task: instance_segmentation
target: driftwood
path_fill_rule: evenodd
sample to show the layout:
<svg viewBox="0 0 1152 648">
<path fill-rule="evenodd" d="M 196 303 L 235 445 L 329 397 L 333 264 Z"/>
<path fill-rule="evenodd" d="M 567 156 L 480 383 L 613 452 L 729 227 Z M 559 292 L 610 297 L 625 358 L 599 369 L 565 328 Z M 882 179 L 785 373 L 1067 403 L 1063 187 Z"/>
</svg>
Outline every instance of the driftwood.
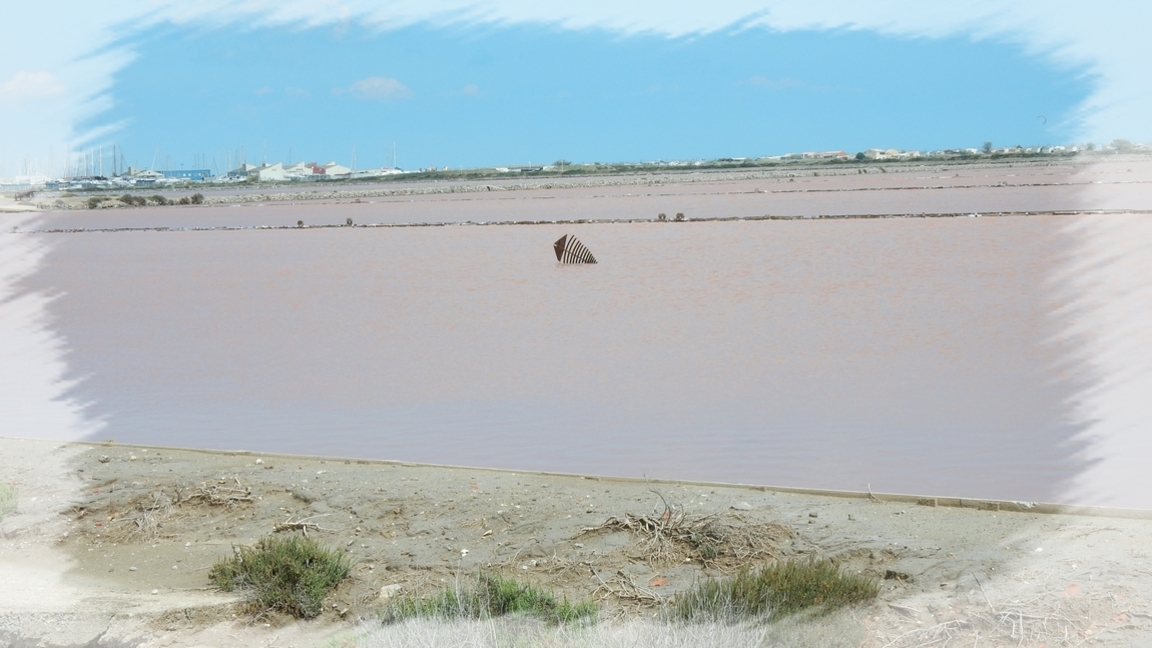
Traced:
<svg viewBox="0 0 1152 648">
<path fill-rule="evenodd" d="M 315 523 L 309 521 L 317 518 L 326 516 L 330 514 L 325 513 L 311 516 L 297 520 L 293 519 L 295 516 L 290 516 L 286 521 L 274 524 L 274 531 L 277 532 L 300 530 L 306 538 L 309 529 L 328 532 L 335 532 L 335 530 L 324 528 Z"/>
<path fill-rule="evenodd" d="M 654 564 L 682 563 L 686 560 L 698 560 L 707 565 L 717 566 L 745 564 L 751 560 L 779 557 L 776 543 L 790 538 L 792 534 L 788 527 L 776 524 L 750 524 L 736 514 L 718 514 L 689 518 L 680 504 L 670 504 L 659 493 L 655 493 L 664 504 L 663 511 L 657 515 L 635 515 L 626 512 L 622 517 L 612 517 L 599 526 L 584 528 L 579 535 L 608 531 L 628 531 L 637 538 L 636 547 L 639 553 L 630 557 Z"/>
<path fill-rule="evenodd" d="M 627 601 L 641 606 L 664 605 L 668 602 L 666 598 L 647 588 L 637 585 L 630 575 L 621 570 L 609 579 L 605 579 L 593 569 L 593 573 L 600 582 L 594 594 L 608 595 L 622 601 Z"/>
<path fill-rule="evenodd" d="M 223 485 L 224 479 L 220 484 L 209 486 L 204 483 L 189 495 L 179 499 L 177 503 L 191 502 L 200 503 L 216 506 L 225 506 L 230 507 L 242 502 L 251 503 L 253 500 L 251 487 L 243 486 L 238 477 L 234 477 L 235 487 Z"/>
</svg>

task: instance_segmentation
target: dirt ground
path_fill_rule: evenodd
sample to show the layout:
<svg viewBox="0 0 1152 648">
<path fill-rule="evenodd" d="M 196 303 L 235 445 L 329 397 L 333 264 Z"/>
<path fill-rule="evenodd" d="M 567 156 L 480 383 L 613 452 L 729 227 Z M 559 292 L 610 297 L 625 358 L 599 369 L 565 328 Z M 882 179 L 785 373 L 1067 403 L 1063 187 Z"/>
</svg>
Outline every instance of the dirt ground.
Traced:
<svg viewBox="0 0 1152 648">
<path fill-rule="evenodd" d="M 1103 511 L 1052 512 L 1055 507 L 865 494 L 820 494 L 690 483 L 634 481 L 307 457 L 0 439 L 0 481 L 18 491 L 18 507 L 0 521 L 0 644 L 15 646 L 319 646 L 372 622 L 387 596 L 427 594 L 482 570 L 516 576 L 576 599 L 595 598 L 605 622 L 654 617 L 678 593 L 699 579 L 782 558 L 813 555 L 834 559 L 845 569 L 874 576 L 883 584 L 879 602 L 851 611 L 850 621 L 865 646 L 984 645 L 1152 645 L 1152 572 L 1147 565 L 1152 518 L 1139 512 Z M 212 563 L 267 534 L 305 532 L 328 545 L 345 549 L 354 564 L 351 577 L 328 599 L 323 617 L 307 623 L 273 615 L 252 619 L 240 597 L 212 589 L 207 575 Z"/>
</svg>

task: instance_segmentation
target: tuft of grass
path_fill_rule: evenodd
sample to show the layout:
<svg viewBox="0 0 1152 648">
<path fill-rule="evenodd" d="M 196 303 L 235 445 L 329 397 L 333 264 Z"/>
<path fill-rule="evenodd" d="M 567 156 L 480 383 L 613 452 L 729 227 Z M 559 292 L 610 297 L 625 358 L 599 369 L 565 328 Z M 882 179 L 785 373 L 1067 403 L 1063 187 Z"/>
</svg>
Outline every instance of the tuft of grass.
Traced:
<svg viewBox="0 0 1152 648">
<path fill-rule="evenodd" d="M 0 484 L 0 520 L 6 515 L 16 511 L 18 504 L 18 490 L 13 486 L 6 484 Z"/>
<path fill-rule="evenodd" d="M 736 621 L 756 618 L 781 617 L 805 611 L 824 614 L 842 607 L 875 599 L 879 592 L 879 583 L 873 578 L 843 573 L 831 561 L 814 559 L 783 561 L 755 570 L 745 569 L 726 579 L 701 581 L 678 597 L 671 612 L 673 618 L 688 621 Z"/>
<path fill-rule="evenodd" d="M 531 585 L 497 575 L 480 574 L 473 585 L 450 587 L 429 599 L 406 597 L 391 604 L 382 611 L 382 620 L 389 624 L 416 617 L 429 617 L 442 620 L 485 619 L 516 614 L 535 618 L 550 624 L 564 624 L 596 617 L 597 609 L 592 601 L 570 602 L 565 598 L 557 599 L 554 594 Z"/>
<path fill-rule="evenodd" d="M 232 557 L 217 562 L 210 571 L 209 578 L 224 591 L 247 590 L 261 613 L 273 610 L 285 612 L 299 618 L 312 618 L 320 614 L 324 597 L 348 575 L 351 566 L 343 552 L 323 547 L 312 538 L 295 536 L 281 537 L 269 536 L 259 540 L 254 547 L 240 547 Z"/>
</svg>

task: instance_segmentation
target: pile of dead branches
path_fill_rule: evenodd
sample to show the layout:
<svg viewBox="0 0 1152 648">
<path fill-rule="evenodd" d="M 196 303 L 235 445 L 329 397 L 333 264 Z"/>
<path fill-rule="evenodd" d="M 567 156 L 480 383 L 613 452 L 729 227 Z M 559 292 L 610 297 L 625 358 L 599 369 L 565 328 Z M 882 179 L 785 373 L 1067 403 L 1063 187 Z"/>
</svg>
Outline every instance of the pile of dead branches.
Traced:
<svg viewBox="0 0 1152 648">
<path fill-rule="evenodd" d="M 101 534 L 114 541 L 124 541 L 137 540 L 152 541 L 168 536 L 161 531 L 165 524 L 180 518 L 179 510 L 186 505 L 205 505 L 231 508 L 241 504 L 250 504 L 254 500 L 251 488 L 244 485 L 234 476 L 231 481 L 222 479 L 210 486 L 206 481 L 197 487 L 175 486 L 170 492 L 163 489 L 134 497 L 121 512 L 114 511 L 107 520 L 99 523 L 103 528 Z M 86 515 L 87 511 L 81 509 L 77 519 Z"/>
<path fill-rule="evenodd" d="M 228 484 L 227 480 L 222 479 L 216 484 L 210 486 L 204 482 L 190 493 L 178 492 L 179 504 L 187 503 L 206 504 L 212 506 L 224 506 L 230 508 L 240 503 L 251 503 L 253 500 L 251 487 L 244 486 L 237 477 L 233 477 L 234 485 Z"/>
<path fill-rule="evenodd" d="M 133 509 L 128 515 L 111 520 L 108 531 L 113 535 L 125 540 L 129 540 L 139 536 L 148 541 L 153 541 L 163 536 L 160 530 L 165 522 L 171 515 L 176 502 L 160 492 L 153 492 L 148 497 L 138 499 Z M 128 523 L 121 527 L 117 523 L 121 524 Z"/>
<path fill-rule="evenodd" d="M 634 515 L 626 512 L 622 517 L 612 517 L 599 526 L 583 529 L 580 535 L 608 531 L 628 531 L 636 538 L 635 553 L 629 558 L 643 560 L 653 565 L 678 563 L 695 560 L 714 567 L 735 567 L 747 565 L 749 561 L 779 558 L 778 545 L 792 537 L 791 529 L 782 525 L 750 523 L 738 515 L 729 513 L 689 518 L 680 504 L 670 504 L 661 496 L 663 511 L 652 515 Z"/>
<path fill-rule="evenodd" d="M 634 611 L 644 608 L 659 607 L 667 604 L 669 600 L 649 588 L 637 584 L 633 578 L 622 570 L 607 579 L 593 569 L 592 572 L 600 583 L 592 595 L 601 598 L 610 598 L 621 603 L 625 607 L 631 607 Z"/>
</svg>

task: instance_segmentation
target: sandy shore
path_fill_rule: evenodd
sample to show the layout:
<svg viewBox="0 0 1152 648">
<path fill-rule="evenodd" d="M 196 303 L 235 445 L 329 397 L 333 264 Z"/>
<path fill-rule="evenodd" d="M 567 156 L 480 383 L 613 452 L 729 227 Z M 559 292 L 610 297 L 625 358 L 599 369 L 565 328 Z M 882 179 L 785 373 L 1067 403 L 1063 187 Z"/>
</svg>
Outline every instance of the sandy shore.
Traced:
<svg viewBox="0 0 1152 648">
<path fill-rule="evenodd" d="M 0 439 L 0 481 L 18 490 L 18 508 L 0 521 L 0 642 L 7 645 L 78 646 L 320 645 L 372 629 L 383 591 L 418 595 L 438 590 L 458 575 L 494 570 L 551 588 L 572 598 L 598 599 L 604 624 L 651 617 L 693 581 L 780 558 L 813 555 L 835 559 L 845 569 L 871 575 L 883 582 L 881 599 L 836 621 L 852 645 L 916 646 L 935 636 L 965 645 L 1152 645 L 1152 571 L 1146 566 L 1152 515 L 1130 511 L 1073 510 L 999 502 L 842 493 L 829 494 L 695 483 L 651 482 L 279 455 Z M 207 576 L 210 565 L 233 550 L 292 522 L 307 522 L 312 536 L 347 551 L 355 565 L 351 578 L 327 601 L 328 611 L 314 622 L 269 617 L 256 623 L 244 615 L 238 597 L 211 589 Z M 685 524 L 708 523 L 718 532 L 717 551 L 705 555 L 691 544 L 670 544 L 662 555 L 610 521 L 662 516 L 667 506 L 683 512 Z"/>
<path fill-rule="evenodd" d="M 0 194 L 0 212 L 15 213 L 39 211 L 37 205 L 26 202 L 19 202 Z"/>
</svg>

